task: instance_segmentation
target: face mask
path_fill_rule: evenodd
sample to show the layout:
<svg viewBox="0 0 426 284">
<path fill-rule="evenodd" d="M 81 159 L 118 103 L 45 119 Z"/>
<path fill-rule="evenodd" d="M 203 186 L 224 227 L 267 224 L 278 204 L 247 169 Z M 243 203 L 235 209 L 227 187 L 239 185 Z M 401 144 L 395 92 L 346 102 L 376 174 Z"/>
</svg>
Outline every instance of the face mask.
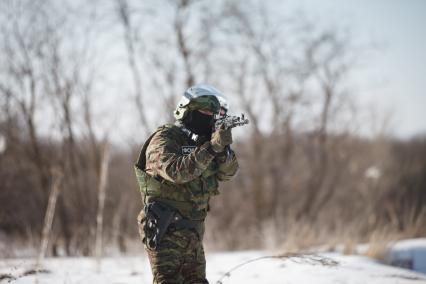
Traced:
<svg viewBox="0 0 426 284">
<path fill-rule="evenodd" d="M 214 125 L 214 117 L 215 116 L 211 115 L 204 114 L 196 110 L 192 110 L 183 121 L 185 126 L 194 133 L 201 136 L 205 136 L 210 137 L 212 133 L 213 123 Z"/>
</svg>

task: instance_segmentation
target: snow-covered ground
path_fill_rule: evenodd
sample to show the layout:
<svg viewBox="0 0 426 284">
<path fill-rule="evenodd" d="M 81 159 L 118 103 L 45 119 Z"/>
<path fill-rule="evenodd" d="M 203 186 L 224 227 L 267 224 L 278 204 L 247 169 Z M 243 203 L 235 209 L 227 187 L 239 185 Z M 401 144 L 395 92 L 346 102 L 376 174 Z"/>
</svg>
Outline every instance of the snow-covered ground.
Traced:
<svg viewBox="0 0 426 284">
<path fill-rule="evenodd" d="M 357 256 L 344 256 L 340 254 L 329 254 L 297 256 L 286 258 L 265 258 L 250 262 L 230 272 L 228 276 L 222 277 L 234 267 L 251 260 L 271 255 L 269 252 L 254 251 L 236 252 L 212 253 L 207 255 L 207 272 L 210 283 L 216 283 L 220 278 L 223 284 L 228 283 L 242 283 L 246 284 L 253 283 L 271 284 L 278 283 L 294 283 L 301 284 L 310 283 L 321 284 L 340 283 L 353 284 L 357 283 L 382 284 L 396 283 L 401 284 L 426 283 L 426 275 L 399 268 L 383 265 L 365 257 Z M 89 258 L 58 258 L 45 260 L 44 267 L 47 271 L 41 273 L 37 276 L 28 272 L 33 266 L 34 261 L 26 259 L 6 259 L 0 260 L 0 275 L 4 275 L 0 283 L 36 283 L 36 276 L 39 284 L 65 284 L 78 283 L 103 284 L 107 283 L 116 284 L 151 283 L 152 279 L 148 261 L 144 255 L 139 257 L 111 257 L 103 259 L 100 272 L 96 272 L 96 264 L 94 260 Z"/>
<path fill-rule="evenodd" d="M 390 247 L 387 262 L 393 265 L 410 269 L 419 272 L 426 274 L 426 239 L 414 239 L 410 240 L 405 240 L 397 242 Z"/>
</svg>

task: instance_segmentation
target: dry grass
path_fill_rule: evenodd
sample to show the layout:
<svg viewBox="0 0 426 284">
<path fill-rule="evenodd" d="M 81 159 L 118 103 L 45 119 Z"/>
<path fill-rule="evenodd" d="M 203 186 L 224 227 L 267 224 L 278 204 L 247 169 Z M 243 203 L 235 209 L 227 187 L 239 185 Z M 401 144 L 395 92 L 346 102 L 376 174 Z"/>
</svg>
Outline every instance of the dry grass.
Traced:
<svg viewBox="0 0 426 284">
<path fill-rule="evenodd" d="M 385 261 L 387 253 L 388 253 L 389 244 L 394 241 L 395 234 L 385 234 L 382 232 L 377 231 L 373 233 L 371 238 L 369 242 L 368 248 L 364 255 L 374 259 L 376 259 L 380 261 Z"/>
</svg>

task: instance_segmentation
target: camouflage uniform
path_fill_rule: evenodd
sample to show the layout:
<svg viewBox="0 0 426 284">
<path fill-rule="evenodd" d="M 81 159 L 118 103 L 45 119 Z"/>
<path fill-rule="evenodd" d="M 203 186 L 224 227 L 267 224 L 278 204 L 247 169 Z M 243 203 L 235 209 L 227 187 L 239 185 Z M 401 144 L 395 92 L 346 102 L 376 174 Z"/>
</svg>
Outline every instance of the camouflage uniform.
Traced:
<svg viewBox="0 0 426 284">
<path fill-rule="evenodd" d="M 159 128 L 147 142 L 141 152 L 139 161 L 144 161 L 135 166 L 136 174 L 145 204 L 155 201 L 160 201 L 177 209 L 184 218 L 195 221 L 196 228 L 192 229 L 168 230 L 157 249 L 149 249 L 144 242 L 150 261 L 155 283 L 208 283 L 205 274 L 205 260 L 202 242 L 204 231 L 204 220 L 206 216 L 210 197 L 219 194 L 218 187 L 218 181 L 227 181 L 237 172 L 238 163 L 235 155 L 231 149 L 227 154 L 214 155 L 209 149 L 210 142 L 206 142 L 201 145 L 197 145 L 184 130 L 182 126 L 169 124 Z M 145 213 L 143 209 L 138 218 L 141 237 L 144 241 L 145 233 L 143 228 L 145 220 Z M 146 158 L 145 169 L 143 163 Z"/>
</svg>

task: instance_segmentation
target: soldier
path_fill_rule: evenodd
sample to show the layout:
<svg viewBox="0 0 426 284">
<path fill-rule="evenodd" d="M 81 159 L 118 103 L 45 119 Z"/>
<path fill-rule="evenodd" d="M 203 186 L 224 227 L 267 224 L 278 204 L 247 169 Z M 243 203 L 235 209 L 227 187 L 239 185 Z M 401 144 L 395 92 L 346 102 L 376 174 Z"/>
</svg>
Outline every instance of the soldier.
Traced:
<svg viewBox="0 0 426 284">
<path fill-rule="evenodd" d="M 238 164 L 235 154 L 230 148 L 232 141 L 231 129 L 214 129 L 215 116 L 219 118 L 221 107 L 219 96 L 222 103 L 222 116 L 228 107 L 221 93 L 213 87 L 208 85 L 197 85 L 190 88 L 185 92 L 174 113 L 176 120 L 175 124 L 167 124 L 158 128 L 144 144 L 135 167 L 136 174 L 143 198 L 144 208 L 138 216 L 139 231 L 150 261 L 154 283 L 207 283 L 205 257 L 202 242 L 204 231 L 204 223 L 209 207 L 209 201 L 212 196 L 219 194 L 218 187 L 220 181 L 227 181 L 237 172 Z"/>
</svg>

